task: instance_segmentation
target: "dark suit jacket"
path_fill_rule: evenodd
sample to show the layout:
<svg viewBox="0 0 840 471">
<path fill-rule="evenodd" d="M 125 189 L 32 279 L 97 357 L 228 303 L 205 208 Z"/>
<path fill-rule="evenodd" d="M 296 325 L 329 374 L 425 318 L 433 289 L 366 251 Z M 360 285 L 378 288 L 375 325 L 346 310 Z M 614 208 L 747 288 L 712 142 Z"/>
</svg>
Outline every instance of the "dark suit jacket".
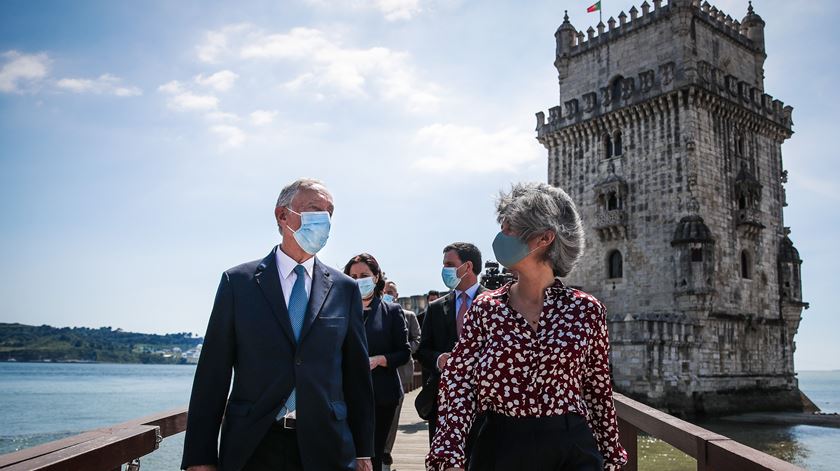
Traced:
<svg viewBox="0 0 840 471">
<path fill-rule="evenodd" d="M 373 383 L 375 401 L 377 405 L 396 405 L 403 394 L 401 383 L 398 373 L 398 367 L 407 363 L 410 356 L 410 348 L 406 323 L 402 308 L 397 304 L 383 302 L 380 297 L 376 297 L 371 301 L 370 309 L 365 322 L 365 327 L 368 345 L 368 352 L 369 356 L 384 355 L 387 360 L 388 367 L 378 367 L 371 371 Z"/>
<path fill-rule="evenodd" d="M 438 358 L 442 353 L 451 352 L 458 339 L 457 335 L 455 291 L 453 290 L 448 294 L 430 303 L 427 309 L 421 330 L 421 339 L 419 348 L 416 355 L 424 370 L 424 382 L 427 376 L 439 374 L 436 364 Z M 487 290 L 483 286 L 479 285 L 475 297 Z"/>
<path fill-rule="evenodd" d="M 297 432 L 303 468 L 315 470 L 354 470 L 356 457 L 373 456 L 374 404 L 359 289 L 351 278 L 315 260 L 310 298 L 299 342 L 295 341 L 279 278 L 275 255 L 276 247 L 267 257 L 232 268 L 222 275 L 194 379 L 188 415 L 182 466 L 217 464 L 221 471 L 238 471 L 244 466 L 271 426 L 292 389 L 296 386 Z M 232 371 L 235 371 L 233 387 L 228 398 Z M 216 448 L 221 425 L 221 444 Z"/>
</svg>

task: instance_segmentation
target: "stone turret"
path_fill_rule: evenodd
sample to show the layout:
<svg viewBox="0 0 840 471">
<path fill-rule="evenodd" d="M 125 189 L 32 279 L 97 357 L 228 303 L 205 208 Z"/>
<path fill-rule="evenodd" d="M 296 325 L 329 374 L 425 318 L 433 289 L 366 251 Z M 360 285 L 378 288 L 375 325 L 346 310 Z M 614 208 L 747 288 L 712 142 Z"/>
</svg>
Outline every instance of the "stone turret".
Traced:
<svg viewBox="0 0 840 471">
<path fill-rule="evenodd" d="M 743 19 L 740 25 L 741 32 L 751 40 L 761 51 L 765 52 L 765 44 L 764 33 L 765 23 L 759 15 L 755 13 L 751 2 L 750 0 L 747 14 Z"/>
<path fill-rule="evenodd" d="M 570 23 L 567 10 L 564 16 L 564 21 L 557 30 L 555 34 L 556 42 L 556 55 L 558 58 L 568 54 L 574 48 L 576 40 L 577 32 L 576 28 Z"/>
</svg>

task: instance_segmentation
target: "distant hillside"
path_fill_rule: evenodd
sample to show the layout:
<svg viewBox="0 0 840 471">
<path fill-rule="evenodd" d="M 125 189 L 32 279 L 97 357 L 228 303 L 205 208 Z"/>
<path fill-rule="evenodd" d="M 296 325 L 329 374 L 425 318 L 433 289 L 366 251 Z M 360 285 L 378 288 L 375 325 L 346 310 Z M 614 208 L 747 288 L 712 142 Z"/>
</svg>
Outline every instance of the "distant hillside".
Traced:
<svg viewBox="0 0 840 471">
<path fill-rule="evenodd" d="M 58 362 L 75 361 L 113 362 L 120 363 L 187 363 L 187 359 L 182 357 L 182 352 L 194 351 L 195 347 L 202 343 L 203 339 L 186 332 L 160 335 L 127 332 L 109 327 L 94 329 L 81 327 L 67 328 L 57 328 L 45 325 L 33 326 L 18 324 L 0 323 L 0 361 L 54 361 Z"/>
</svg>

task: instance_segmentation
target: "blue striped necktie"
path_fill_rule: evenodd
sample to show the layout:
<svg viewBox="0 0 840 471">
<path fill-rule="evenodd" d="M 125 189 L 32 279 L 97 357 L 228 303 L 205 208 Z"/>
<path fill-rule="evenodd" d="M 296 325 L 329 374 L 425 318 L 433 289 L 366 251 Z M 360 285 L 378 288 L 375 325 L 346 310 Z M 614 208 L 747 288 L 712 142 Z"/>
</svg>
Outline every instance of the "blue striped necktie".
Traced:
<svg viewBox="0 0 840 471">
<path fill-rule="evenodd" d="M 294 268 L 294 272 L 297 276 L 289 299 L 288 308 L 291 323 L 296 341 L 299 341 L 308 302 L 308 298 L 305 287 L 305 282 L 306 272 L 303 265 L 298 265 Z M 283 417 L 296 410 L 296 390 L 293 389 L 284 406 L 278 415 L 278 419 Z"/>
</svg>

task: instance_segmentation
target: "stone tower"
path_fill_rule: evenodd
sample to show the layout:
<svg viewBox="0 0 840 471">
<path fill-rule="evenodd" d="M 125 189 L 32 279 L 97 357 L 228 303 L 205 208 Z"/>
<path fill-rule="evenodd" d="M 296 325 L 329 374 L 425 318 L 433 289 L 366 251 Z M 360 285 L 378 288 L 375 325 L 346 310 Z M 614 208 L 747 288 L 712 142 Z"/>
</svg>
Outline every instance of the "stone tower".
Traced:
<svg viewBox="0 0 840 471">
<path fill-rule="evenodd" d="M 536 114 L 538 139 L 548 149 L 548 181 L 566 190 L 575 199 L 587 228 L 585 254 L 567 281 L 599 297 L 608 306 L 614 380 L 617 390 L 655 406 L 680 415 L 717 414 L 746 410 L 799 409 L 802 405 L 793 363 L 794 341 L 803 308 L 800 277 L 801 260 L 783 223 L 786 174 L 782 163 L 781 144 L 792 135 L 792 108 L 764 92 L 764 22 L 751 5 L 740 22 L 705 2 L 690 0 L 652 1 L 586 31 L 578 31 L 566 17 L 556 33 L 556 67 L 559 78 L 560 105 Z"/>
</svg>

